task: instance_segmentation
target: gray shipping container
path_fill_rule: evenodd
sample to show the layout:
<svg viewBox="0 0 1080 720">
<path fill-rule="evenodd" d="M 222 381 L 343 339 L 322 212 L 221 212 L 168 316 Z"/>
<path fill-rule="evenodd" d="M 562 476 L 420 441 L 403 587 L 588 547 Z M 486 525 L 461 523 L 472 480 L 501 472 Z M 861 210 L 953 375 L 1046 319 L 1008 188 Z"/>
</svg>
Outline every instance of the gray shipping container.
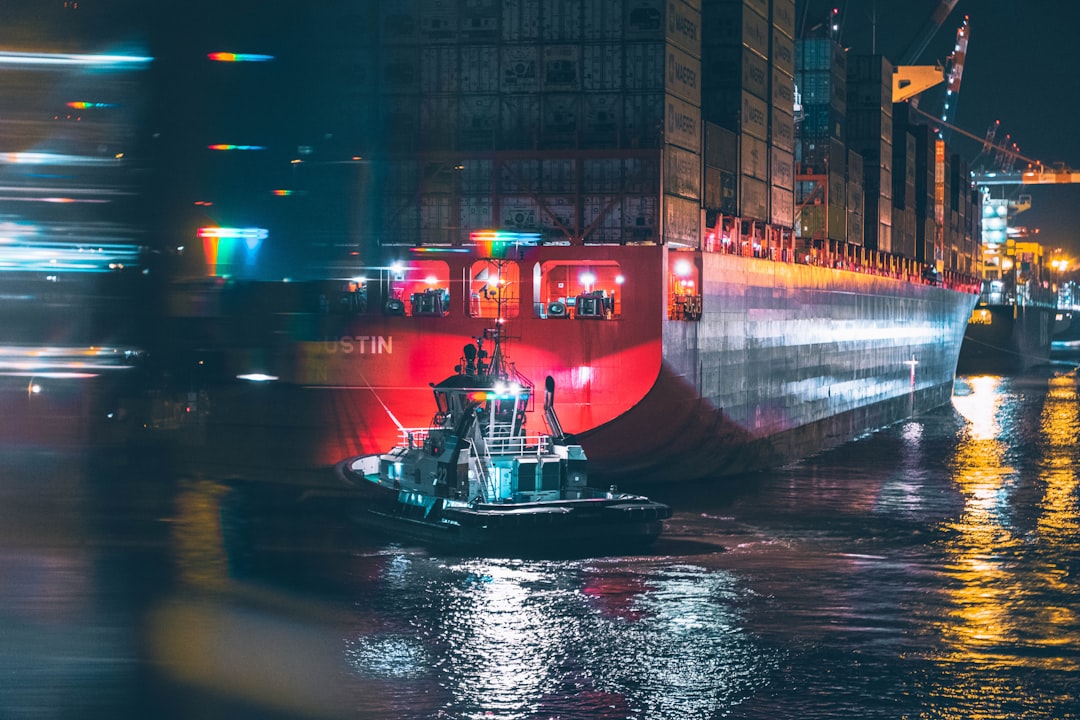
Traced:
<svg viewBox="0 0 1080 720">
<path fill-rule="evenodd" d="M 426 143 L 434 147 L 445 147 L 452 146 L 457 140 L 457 133 L 459 110 L 459 102 L 457 97 L 452 95 L 425 95 L 421 97 L 420 120 L 420 126 L 422 134 Z"/>
<path fill-rule="evenodd" d="M 515 42 L 534 42 L 540 38 L 540 0 L 501 0 L 502 10 L 502 37 L 504 41 Z"/>
<path fill-rule="evenodd" d="M 500 73 L 499 52 L 497 47 L 488 45 L 475 46 L 465 45 L 460 48 L 461 57 L 460 86 L 463 93 L 498 93 L 500 88 Z"/>
<path fill-rule="evenodd" d="M 701 62 L 699 58 L 693 57 L 681 50 L 669 45 L 666 50 L 666 65 L 665 84 L 667 91 L 695 105 L 701 105 Z"/>
<path fill-rule="evenodd" d="M 542 112 L 541 127 L 542 143 L 551 143 L 562 145 L 575 141 L 577 136 L 581 96 L 577 94 L 545 94 L 542 99 Z"/>
<path fill-rule="evenodd" d="M 706 164 L 734 174 L 738 168 L 738 135 L 730 129 L 724 128 L 714 123 L 706 122 L 706 147 L 705 158 Z"/>
<path fill-rule="evenodd" d="M 576 92 L 581 90 L 581 78 L 582 74 L 580 45 L 545 45 L 542 51 L 541 76 L 541 89 L 545 92 Z"/>
<path fill-rule="evenodd" d="M 500 88 L 503 93 L 530 93 L 539 90 L 540 67 L 539 48 L 533 45 L 508 45 L 502 47 L 501 56 L 501 81 Z"/>
<path fill-rule="evenodd" d="M 739 189 L 738 194 L 739 215 L 745 218 L 768 222 L 770 218 L 768 210 L 769 196 L 769 187 L 765 181 L 755 178 L 742 175 L 739 178 Z"/>
<path fill-rule="evenodd" d="M 582 22 L 582 3 L 578 0 L 543 0 L 541 7 L 541 38 L 546 42 L 576 42 L 581 40 Z"/>
<path fill-rule="evenodd" d="M 645 243 L 656 243 L 660 237 L 659 226 L 659 205 L 658 196 L 654 194 L 623 198 L 624 241 L 628 243 L 640 242 Z"/>
<path fill-rule="evenodd" d="M 664 147 L 664 189 L 665 193 L 693 200 L 701 200 L 701 176 L 702 172 L 701 159 L 699 154 L 687 151 L 672 145 Z"/>
<path fill-rule="evenodd" d="M 420 47 L 420 91 L 426 94 L 435 93 L 445 93 L 450 94 L 458 92 L 460 88 L 459 77 L 458 48 L 455 46 L 438 45 Z"/>
<path fill-rule="evenodd" d="M 426 2 L 421 4 L 419 19 L 420 30 L 419 39 L 422 44 L 445 44 L 457 42 L 459 25 L 458 18 L 458 8 L 456 3 L 432 2 Z"/>
<path fill-rule="evenodd" d="M 380 60 L 379 85 L 381 92 L 388 94 L 405 94 L 412 95 L 420 92 L 420 81 L 421 77 L 420 64 L 421 56 L 414 47 L 392 47 L 386 49 Z"/>
<path fill-rule="evenodd" d="M 744 133 L 740 139 L 740 170 L 743 176 L 753 177 L 764 181 L 769 179 L 769 159 L 768 146 L 765 141 Z"/>
<path fill-rule="evenodd" d="M 583 0 L 583 13 L 582 32 L 584 41 L 618 41 L 623 39 L 624 32 L 625 4 L 622 0 Z"/>
<path fill-rule="evenodd" d="M 613 195 L 588 195 L 581 198 L 581 205 L 582 225 L 581 232 L 589 234 L 583 239 L 587 243 L 602 243 L 609 244 L 622 242 L 624 220 L 622 216 L 622 207 L 619 196 Z"/>
<path fill-rule="evenodd" d="M 459 215 L 458 219 L 459 225 L 458 238 L 463 241 L 474 231 L 490 229 L 496 226 L 493 215 L 493 201 L 490 195 L 471 196 L 459 197 Z"/>
<path fill-rule="evenodd" d="M 478 2 L 461 3 L 460 35 L 462 40 L 472 42 L 494 43 L 498 40 L 499 14 L 501 4 L 500 0 L 482 0 Z"/>
<path fill-rule="evenodd" d="M 699 10 L 690 7 L 678 0 L 668 0 L 667 6 L 666 38 L 668 43 L 676 46 L 695 57 L 701 58 L 701 14 Z"/>
<path fill-rule="evenodd" d="M 393 2 L 384 2 L 379 4 L 379 35 L 380 41 L 383 45 L 406 44 L 415 45 L 420 41 L 419 24 L 417 20 L 420 10 L 418 0 L 401 0 Z"/>
<path fill-rule="evenodd" d="M 625 37 L 629 40 L 649 40 L 662 38 L 664 33 L 664 18 L 665 0 L 626 0 L 626 18 L 624 26 Z"/>
<path fill-rule="evenodd" d="M 622 135 L 622 119 L 623 103 L 622 96 L 617 94 L 584 94 L 583 99 L 583 115 L 581 133 L 582 144 L 589 148 L 612 147 L 619 145 Z"/>
<path fill-rule="evenodd" d="M 501 95 L 501 120 L 498 131 L 498 149 L 529 149 L 535 147 L 538 140 L 540 120 L 540 96 L 531 94 L 525 95 Z"/>
<path fill-rule="evenodd" d="M 602 44 L 587 44 L 582 46 L 582 64 L 583 70 L 582 85 L 585 92 L 596 91 L 620 91 L 623 87 L 623 55 L 621 46 L 608 43 Z"/>
<path fill-rule="evenodd" d="M 664 194 L 662 199 L 664 206 L 663 242 L 666 244 L 697 248 L 700 246 L 701 230 L 701 207 L 699 202 Z"/>
<path fill-rule="evenodd" d="M 664 89 L 666 56 L 664 51 L 666 46 L 662 43 L 654 42 L 652 43 L 628 43 L 624 46 L 625 60 L 625 89 L 630 92 L 643 92 Z"/>
<path fill-rule="evenodd" d="M 651 148 L 658 148 L 662 140 L 664 120 L 664 93 L 630 94 L 624 96 L 624 128 L 626 135 L 624 146 Z"/>
<path fill-rule="evenodd" d="M 494 95 L 460 95 L 458 118 L 458 145 L 464 149 L 493 149 L 494 142 L 500 116 L 500 105 L 498 96 Z"/>
<path fill-rule="evenodd" d="M 701 152 L 701 115 L 700 108 L 671 95 L 666 95 L 664 119 L 665 140 L 670 143 L 694 152 Z"/>
</svg>

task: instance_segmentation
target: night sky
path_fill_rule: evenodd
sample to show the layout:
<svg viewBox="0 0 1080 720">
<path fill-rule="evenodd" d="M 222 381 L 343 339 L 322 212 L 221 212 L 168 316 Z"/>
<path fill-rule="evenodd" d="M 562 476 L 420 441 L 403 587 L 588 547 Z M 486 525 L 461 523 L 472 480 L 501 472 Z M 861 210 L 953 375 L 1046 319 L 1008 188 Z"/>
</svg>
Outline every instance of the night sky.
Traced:
<svg viewBox="0 0 1080 720">
<path fill-rule="evenodd" d="M 966 14 L 970 21 L 970 40 L 953 124 L 982 138 L 993 121 L 1000 120 L 999 139 L 1009 132 L 1024 156 L 1049 164 L 1059 162 L 1072 169 L 1080 169 L 1080 85 L 1077 66 L 1077 36 L 1080 31 L 1080 2 L 1069 0 L 960 0 L 922 56 L 918 64 L 943 63 L 952 50 L 957 30 Z M 843 21 L 841 42 L 855 53 L 874 51 L 873 16 L 877 17 L 876 50 L 896 63 L 907 50 L 939 4 L 938 0 L 810 0 L 797 4 L 806 28 L 822 21 L 833 7 L 841 9 Z M 1032 196 L 1032 209 L 1018 216 L 1016 224 L 1039 229 L 1039 241 L 1048 248 L 1062 247 L 1080 260 L 1080 184 L 1057 186 L 1026 186 L 1022 191 Z M 954 150 L 971 162 L 978 155 L 981 143 L 954 133 L 952 139 Z M 938 113 L 944 91 L 941 86 L 926 93 L 920 107 Z"/>
</svg>

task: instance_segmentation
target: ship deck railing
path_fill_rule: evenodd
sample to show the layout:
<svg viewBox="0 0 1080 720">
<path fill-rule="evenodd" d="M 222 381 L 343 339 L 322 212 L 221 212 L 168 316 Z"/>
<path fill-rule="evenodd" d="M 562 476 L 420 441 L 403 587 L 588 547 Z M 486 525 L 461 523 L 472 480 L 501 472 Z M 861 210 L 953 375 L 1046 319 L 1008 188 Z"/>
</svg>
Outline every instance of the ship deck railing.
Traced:
<svg viewBox="0 0 1080 720">
<path fill-rule="evenodd" d="M 487 451 L 492 456 L 520 455 L 521 456 L 549 454 L 553 452 L 554 441 L 550 435 L 542 434 L 527 434 L 509 435 L 496 432 L 493 436 L 483 435 Z M 432 432 L 448 432 L 445 428 L 399 428 L 401 444 L 413 447 L 423 446 Z"/>
</svg>

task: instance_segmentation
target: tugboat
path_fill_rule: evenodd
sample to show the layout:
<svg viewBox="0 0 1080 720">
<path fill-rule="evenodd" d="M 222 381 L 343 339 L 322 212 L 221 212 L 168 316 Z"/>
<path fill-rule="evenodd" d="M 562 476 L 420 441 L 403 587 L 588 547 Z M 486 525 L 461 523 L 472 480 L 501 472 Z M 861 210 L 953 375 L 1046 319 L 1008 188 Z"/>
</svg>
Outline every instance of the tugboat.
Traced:
<svg viewBox="0 0 1080 720">
<path fill-rule="evenodd" d="M 549 432 L 531 435 L 526 426 L 526 415 L 532 408 L 535 388 L 503 355 L 500 328 L 495 326 L 466 346 L 452 376 L 432 385 L 436 410 L 429 428 L 400 429 L 402 442 L 386 453 L 349 458 L 337 464 L 338 473 L 347 483 L 369 490 L 370 499 L 354 520 L 372 529 L 446 548 L 502 553 L 622 551 L 646 547 L 662 533 L 663 521 L 671 516 L 670 507 L 643 496 L 619 492 L 614 485 L 605 490 L 588 486 L 585 452 L 562 428 L 554 409 L 554 381 L 549 375 L 545 384 L 543 415 Z"/>
</svg>

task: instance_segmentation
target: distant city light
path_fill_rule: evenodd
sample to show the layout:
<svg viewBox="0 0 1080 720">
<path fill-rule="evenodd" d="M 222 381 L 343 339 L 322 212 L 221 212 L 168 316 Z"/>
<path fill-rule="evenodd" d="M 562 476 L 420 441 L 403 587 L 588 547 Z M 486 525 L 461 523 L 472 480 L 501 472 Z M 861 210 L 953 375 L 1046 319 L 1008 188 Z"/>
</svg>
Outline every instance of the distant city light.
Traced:
<svg viewBox="0 0 1080 720">
<path fill-rule="evenodd" d="M 208 54 L 208 58 L 213 61 L 220 62 L 265 62 L 273 60 L 275 56 L 263 54 L 242 53 L 220 52 L 213 52 Z"/>
<path fill-rule="evenodd" d="M 247 151 L 264 150 L 265 146 L 251 145 L 217 144 L 213 144 L 208 146 L 208 149 L 216 151 L 232 151 L 236 150 L 241 151 Z"/>
<path fill-rule="evenodd" d="M 275 381 L 279 377 L 262 373 L 249 373 L 247 374 L 236 375 L 237 379 L 245 380 L 255 382 L 264 382 Z"/>
</svg>

